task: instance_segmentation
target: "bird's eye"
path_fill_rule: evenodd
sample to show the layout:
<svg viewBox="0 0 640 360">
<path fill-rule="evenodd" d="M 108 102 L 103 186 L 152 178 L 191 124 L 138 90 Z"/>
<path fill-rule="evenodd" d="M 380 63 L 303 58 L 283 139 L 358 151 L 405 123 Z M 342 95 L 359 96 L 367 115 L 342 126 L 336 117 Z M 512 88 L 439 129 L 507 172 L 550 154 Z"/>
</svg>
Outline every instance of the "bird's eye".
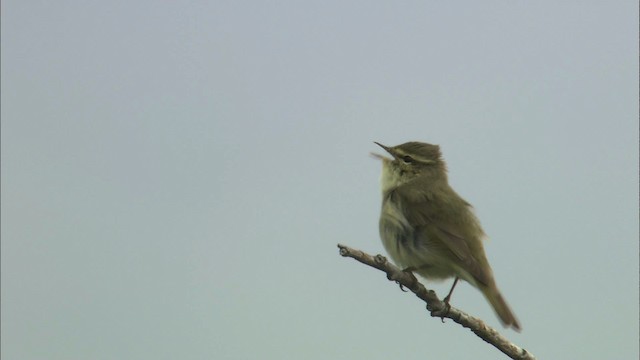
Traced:
<svg viewBox="0 0 640 360">
<path fill-rule="evenodd" d="M 415 160 L 411 157 L 412 156 L 406 155 L 402 157 L 402 160 L 406 163 L 411 163 Z"/>
</svg>

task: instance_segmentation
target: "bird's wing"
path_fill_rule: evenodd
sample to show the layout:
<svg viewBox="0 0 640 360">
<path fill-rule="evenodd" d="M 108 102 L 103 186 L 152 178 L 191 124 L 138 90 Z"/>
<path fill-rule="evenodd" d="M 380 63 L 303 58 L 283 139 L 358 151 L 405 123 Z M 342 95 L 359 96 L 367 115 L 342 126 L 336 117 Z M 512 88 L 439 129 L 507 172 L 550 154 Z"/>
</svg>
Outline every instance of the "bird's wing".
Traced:
<svg viewBox="0 0 640 360">
<path fill-rule="evenodd" d="M 443 201 L 437 194 L 432 193 L 427 195 L 411 193 L 398 188 L 397 195 L 401 197 L 401 203 L 405 205 L 404 213 L 407 220 L 412 227 L 426 236 L 434 242 L 433 246 L 450 253 L 451 260 L 453 260 L 480 283 L 487 285 L 491 282 L 491 275 L 481 264 L 472 251 L 472 248 L 482 247 L 479 234 L 472 234 L 468 227 L 463 225 L 466 222 L 473 222 L 473 226 L 479 226 L 475 217 L 471 211 L 470 205 L 454 192 L 447 197 L 447 201 Z M 484 252 L 481 256 L 484 258 Z"/>
</svg>

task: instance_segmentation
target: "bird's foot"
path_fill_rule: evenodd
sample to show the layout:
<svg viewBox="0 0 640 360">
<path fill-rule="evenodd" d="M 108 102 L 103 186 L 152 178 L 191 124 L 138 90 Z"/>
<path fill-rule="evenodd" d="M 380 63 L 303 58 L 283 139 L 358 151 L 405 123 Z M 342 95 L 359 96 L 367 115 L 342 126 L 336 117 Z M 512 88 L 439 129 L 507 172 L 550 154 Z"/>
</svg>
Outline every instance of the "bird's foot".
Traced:
<svg viewBox="0 0 640 360">
<path fill-rule="evenodd" d="M 412 283 L 418 282 L 417 281 L 417 279 L 413 273 L 416 269 L 415 267 L 408 267 L 402 270 L 402 271 L 407 274 L 412 278 Z M 404 288 L 404 287 L 400 282 L 396 282 L 399 286 L 401 290 L 401 291 L 405 292 L 409 291 Z"/>
</svg>

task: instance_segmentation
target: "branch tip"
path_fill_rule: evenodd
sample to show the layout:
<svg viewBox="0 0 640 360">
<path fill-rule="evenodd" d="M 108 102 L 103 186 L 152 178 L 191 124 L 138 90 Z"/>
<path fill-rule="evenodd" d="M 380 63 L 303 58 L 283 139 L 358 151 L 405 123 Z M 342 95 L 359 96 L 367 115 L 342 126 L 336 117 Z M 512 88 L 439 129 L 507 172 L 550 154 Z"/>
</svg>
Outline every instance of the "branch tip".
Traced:
<svg viewBox="0 0 640 360">
<path fill-rule="evenodd" d="M 339 247 L 339 252 L 341 256 L 345 257 L 349 255 L 349 251 L 347 246 L 341 244 L 337 244 L 338 249 Z"/>
</svg>

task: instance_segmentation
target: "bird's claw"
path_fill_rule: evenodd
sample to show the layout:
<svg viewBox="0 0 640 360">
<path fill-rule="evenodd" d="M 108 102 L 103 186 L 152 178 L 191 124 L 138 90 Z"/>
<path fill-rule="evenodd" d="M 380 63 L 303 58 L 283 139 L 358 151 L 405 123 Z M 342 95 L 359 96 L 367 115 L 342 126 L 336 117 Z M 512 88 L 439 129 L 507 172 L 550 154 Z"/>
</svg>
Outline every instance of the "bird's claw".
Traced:
<svg viewBox="0 0 640 360">
<path fill-rule="evenodd" d="M 443 322 L 444 324 L 444 319 L 446 315 L 448 315 L 451 308 L 451 305 L 449 304 L 450 296 L 447 296 L 443 301 L 444 305 L 444 309 L 441 312 L 441 316 L 440 316 L 442 324 Z"/>
</svg>

